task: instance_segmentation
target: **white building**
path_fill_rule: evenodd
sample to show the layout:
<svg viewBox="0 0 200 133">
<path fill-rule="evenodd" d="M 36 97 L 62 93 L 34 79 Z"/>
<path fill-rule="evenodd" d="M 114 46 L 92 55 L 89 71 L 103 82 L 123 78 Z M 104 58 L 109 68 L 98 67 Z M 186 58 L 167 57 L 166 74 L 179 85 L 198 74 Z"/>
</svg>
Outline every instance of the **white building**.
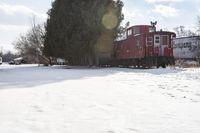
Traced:
<svg viewBox="0 0 200 133">
<path fill-rule="evenodd" d="M 172 41 L 174 41 L 173 48 L 174 55 L 175 59 L 182 59 L 195 60 L 198 56 L 198 55 L 200 52 L 200 36 L 193 36 L 189 37 L 176 38 Z"/>
</svg>

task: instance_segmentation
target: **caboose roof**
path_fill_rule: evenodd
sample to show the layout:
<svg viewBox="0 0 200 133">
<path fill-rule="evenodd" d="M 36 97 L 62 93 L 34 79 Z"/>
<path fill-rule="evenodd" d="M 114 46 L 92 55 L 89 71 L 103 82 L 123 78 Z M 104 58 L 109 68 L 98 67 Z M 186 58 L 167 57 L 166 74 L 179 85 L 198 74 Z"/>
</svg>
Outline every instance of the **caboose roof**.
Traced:
<svg viewBox="0 0 200 133">
<path fill-rule="evenodd" d="M 130 29 L 134 27 L 154 27 L 150 25 L 135 25 L 128 28 L 129 29 Z"/>
</svg>

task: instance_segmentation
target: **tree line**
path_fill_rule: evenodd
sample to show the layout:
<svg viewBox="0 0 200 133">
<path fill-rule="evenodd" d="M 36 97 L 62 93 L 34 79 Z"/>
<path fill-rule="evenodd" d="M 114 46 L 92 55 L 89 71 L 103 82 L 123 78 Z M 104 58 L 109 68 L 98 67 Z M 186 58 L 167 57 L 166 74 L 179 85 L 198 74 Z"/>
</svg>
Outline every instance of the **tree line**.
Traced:
<svg viewBox="0 0 200 133">
<path fill-rule="evenodd" d="M 69 64 L 74 65 L 98 65 L 98 58 L 101 52 L 109 52 L 112 48 L 114 41 L 120 33 L 122 28 L 120 25 L 124 17 L 122 13 L 123 2 L 120 0 L 86 0 L 82 1 L 76 0 L 55 0 L 52 4 L 52 8 L 48 12 L 48 18 L 46 23 L 42 25 L 33 25 L 31 29 L 26 34 L 19 37 L 13 44 L 20 55 L 29 59 L 29 61 L 40 63 L 40 58 L 43 60 L 47 60 L 51 63 L 57 58 L 61 58 L 67 60 Z"/>
<path fill-rule="evenodd" d="M 105 57 L 109 57 L 108 53 L 112 53 L 113 45 L 115 39 L 121 35 L 124 31 L 124 27 L 120 26 L 122 21 L 124 17 L 122 13 L 123 3 L 121 0 L 86 0 L 82 1 L 76 0 L 55 0 L 52 4 L 52 8 L 47 12 L 48 16 L 46 24 L 40 24 L 36 25 L 35 23 L 32 24 L 32 28 L 26 34 L 19 37 L 13 44 L 20 55 L 24 57 L 31 63 L 48 63 L 50 64 L 54 62 L 54 59 L 59 58 L 65 59 L 70 65 L 98 65 L 99 61 Z M 200 16 L 197 19 L 196 31 L 187 30 L 184 26 L 180 26 L 173 28 L 178 37 L 200 35 Z"/>
</svg>

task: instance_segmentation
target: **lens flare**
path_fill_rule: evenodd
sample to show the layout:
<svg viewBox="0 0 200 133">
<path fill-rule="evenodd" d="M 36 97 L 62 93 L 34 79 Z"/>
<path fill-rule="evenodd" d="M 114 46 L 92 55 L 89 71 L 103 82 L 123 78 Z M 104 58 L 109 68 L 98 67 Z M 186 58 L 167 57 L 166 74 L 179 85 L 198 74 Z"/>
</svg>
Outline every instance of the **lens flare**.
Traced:
<svg viewBox="0 0 200 133">
<path fill-rule="evenodd" d="M 102 19 L 102 22 L 105 28 L 110 30 L 116 27 L 118 22 L 118 20 L 116 16 L 117 15 L 115 15 L 112 13 L 108 13 L 104 15 Z"/>
</svg>

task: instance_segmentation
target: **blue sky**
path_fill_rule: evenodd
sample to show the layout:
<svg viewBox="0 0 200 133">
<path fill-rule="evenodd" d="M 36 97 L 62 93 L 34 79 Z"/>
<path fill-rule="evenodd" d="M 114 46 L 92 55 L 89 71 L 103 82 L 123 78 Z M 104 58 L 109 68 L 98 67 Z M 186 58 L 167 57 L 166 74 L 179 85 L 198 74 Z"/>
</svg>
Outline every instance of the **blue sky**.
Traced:
<svg viewBox="0 0 200 133">
<path fill-rule="evenodd" d="M 157 24 L 158 29 L 165 29 L 172 30 L 175 26 L 183 25 L 188 28 L 194 30 L 195 25 L 197 17 L 197 15 L 200 15 L 200 0 L 123 0 L 124 4 L 123 10 L 125 17 L 125 22 L 129 20 L 131 25 L 140 24 L 148 24 L 152 21 L 158 21 L 158 26 Z M 45 22 L 47 17 L 46 13 L 51 6 L 51 0 L 0 0 L 0 51 L 2 47 L 4 51 L 13 50 L 12 42 L 14 42 L 20 34 L 24 34 L 30 27 L 33 16 L 36 16 L 36 22 L 41 23 Z"/>
</svg>

